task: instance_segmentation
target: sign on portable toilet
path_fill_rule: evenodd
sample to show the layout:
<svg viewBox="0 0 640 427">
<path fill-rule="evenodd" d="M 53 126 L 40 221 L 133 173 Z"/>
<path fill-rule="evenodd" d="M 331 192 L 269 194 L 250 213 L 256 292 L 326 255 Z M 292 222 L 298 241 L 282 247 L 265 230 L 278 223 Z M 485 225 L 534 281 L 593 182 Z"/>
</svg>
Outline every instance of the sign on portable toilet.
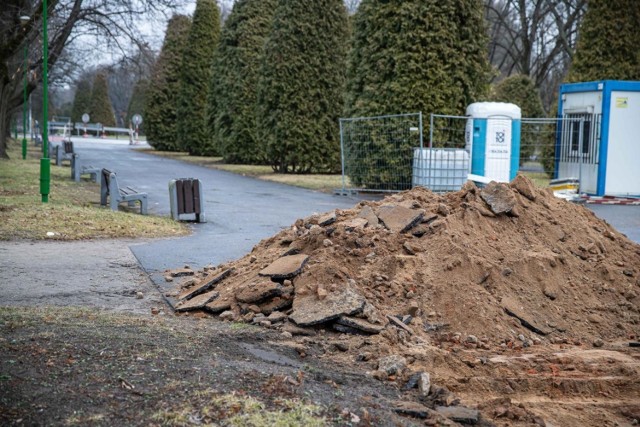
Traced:
<svg viewBox="0 0 640 427">
<path fill-rule="evenodd" d="M 471 104 L 467 107 L 466 114 L 469 118 L 467 122 L 466 141 L 467 145 L 466 149 L 471 153 L 471 174 L 480 176 L 500 182 L 508 182 L 515 178 L 519 168 L 521 121 L 521 110 L 516 104 L 493 102 L 479 102 Z"/>
</svg>

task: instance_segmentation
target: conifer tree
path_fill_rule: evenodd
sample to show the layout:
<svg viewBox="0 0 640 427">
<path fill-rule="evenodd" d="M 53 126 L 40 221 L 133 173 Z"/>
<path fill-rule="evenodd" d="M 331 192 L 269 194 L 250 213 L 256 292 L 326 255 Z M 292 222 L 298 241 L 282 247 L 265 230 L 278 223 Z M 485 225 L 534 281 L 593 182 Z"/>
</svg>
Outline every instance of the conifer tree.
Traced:
<svg viewBox="0 0 640 427">
<path fill-rule="evenodd" d="M 260 142 L 264 144 L 268 161 L 275 171 L 286 173 L 329 172 L 339 169 L 339 133 L 338 120 L 342 111 L 348 29 L 347 13 L 342 0 L 278 0 L 271 29 L 267 38 L 258 87 L 258 118 Z"/>
<path fill-rule="evenodd" d="M 73 124 L 82 122 L 82 118 L 83 114 L 90 112 L 91 104 L 91 83 L 88 79 L 83 79 L 78 82 L 75 94 L 71 114 L 71 121 Z"/>
<path fill-rule="evenodd" d="M 586 13 L 579 32 L 577 47 L 568 79 L 574 82 L 603 80 L 607 79 L 616 80 L 640 80 L 640 5 L 637 0 L 589 0 Z"/>
<path fill-rule="evenodd" d="M 540 96 L 532 81 L 528 76 L 520 75 L 514 75 L 504 79 L 495 85 L 492 89 L 491 100 L 498 102 L 507 102 L 512 103 L 520 107 L 523 118 L 543 118 L 545 115 Z M 524 163 L 537 151 L 542 148 L 541 143 L 535 135 L 531 133 L 526 133 L 521 135 L 520 148 L 520 164 Z"/>
<path fill-rule="evenodd" d="M 221 32 L 219 45 L 214 57 L 208 107 L 208 128 L 211 135 L 210 146 L 205 150 L 205 154 L 221 154 L 228 163 L 250 163 L 255 164 L 265 162 L 265 155 L 256 133 L 256 89 L 265 39 L 270 29 L 276 0 L 237 0 Z"/>
<path fill-rule="evenodd" d="M 352 117 L 421 112 L 427 117 L 429 113 L 462 115 L 466 106 L 484 96 L 488 88 L 489 68 L 487 54 L 487 43 L 482 4 L 481 0 L 362 0 L 353 20 L 353 47 L 349 58 L 347 100 L 347 115 Z M 400 158 L 411 158 L 411 150 L 417 143 L 417 139 L 401 141 L 401 153 L 389 151 L 386 144 L 375 141 L 357 148 L 363 153 L 359 158 L 349 159 L 349 170 L 355 172 L 349 177 L 357 185 L 388 185 L 387 178 L 379 174 L 389 165 L 397 170 L 396 183 L 411 183 L 411 161 L 398 164 Z"/>
<path fill-rule="evenodd" d="M 187 38 L 191 22 L 187 16 L 181 15 L 175 15 L 169 20 L 161 52 L 154 67 L 148 91 L 143 115 L 148 142 L 155 148 L 162 151 L 178 151 L 177 135 L 178 135 L 176 122 L 178 97 L 183 50 L 186 45 Z"/>
<path fill-rule="evenodd" d="M 220 29 L 220 12 L 215 0 L 197 0 L 196 7 L 186 46 L 183 52 L 182 68 L 180 78 L 180 86 L 177 121 L 178 127 L 178 137 L 180 148 L 192 154 L 202 155 L 206 150 L 210 136 L 206 124 L 206 111 L 213 57 L 219 39 Z"/>
<path fill-rule="evenodd" d="M 95 77 L 91 97 L 90 115 L 92 123 L 99 123 L 105 126 L 115 126 L 115 119 L 113 110 L 108 93 L 108 83 L 106 74 L 102 72 L 98 72 Z"/>
</svg>

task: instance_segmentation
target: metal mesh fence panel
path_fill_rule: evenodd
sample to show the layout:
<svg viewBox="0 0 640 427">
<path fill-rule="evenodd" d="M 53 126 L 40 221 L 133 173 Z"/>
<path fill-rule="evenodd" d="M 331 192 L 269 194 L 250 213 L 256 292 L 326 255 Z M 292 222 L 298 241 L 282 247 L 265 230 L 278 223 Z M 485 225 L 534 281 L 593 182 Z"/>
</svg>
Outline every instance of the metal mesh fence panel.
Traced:
<svg viewBox="0 0 640 427">
<path fill-rule="evenodd" d="M 473 121 L 467 116 L 430 115 L 428 144 L 422 144 L 422 118 L 420 113 L 400 115 L 346 119 L 340 119 L 343 178 L 343 190 L 370 191 L 380 192 L 405 190 L 417 186 L 423 186 L 436 192 L 455 191 L 461 188 L 472 169 L 472 162 L 479 157 L 483 158 L 485 164 L 503 164 L 507 169 L 501 172 L 494 168 L 493 172 L 501 176 L 509 177 L 510 161 L 508 151 L 491 150 L 473 155 L 472 133 L 474 129 Z M 548 186 L 551 178 L 578 180 L 581 191 L 595 192 L 599 158 L 601 115 L 579 113 L 557 118 L 522 118 L 520 125 L 520 154 L 517 171 L 526 175 L 540 186 Z M 502 117 L 487 118 L 487 134 L 494 138 L 511 139 L 511 119 Z M 491 171 L 485 170 L 484 176 L 492 179 Z"/>
<path fill-rule="evenodd" d="M 422 113 L 409 114 L 340 119 L 342 170 L 343 185 L 342 190 L 382 192 L 400 191 L 410 189 L 412 185 L 412 165 L 414 149 L 423 147 L 422 134 Z"/>
</svg>

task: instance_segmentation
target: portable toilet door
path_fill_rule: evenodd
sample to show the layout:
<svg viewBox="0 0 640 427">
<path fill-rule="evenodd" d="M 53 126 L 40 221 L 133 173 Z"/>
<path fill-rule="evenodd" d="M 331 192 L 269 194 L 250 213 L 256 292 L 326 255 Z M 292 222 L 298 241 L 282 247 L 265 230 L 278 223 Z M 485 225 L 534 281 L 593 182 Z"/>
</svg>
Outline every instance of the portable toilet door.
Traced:
<svg viewBox="0 0 640 427">
<path fill-rule="evenodd" d="M 466 114 L 469 118 L 467 124 L 467 148 L 471 153 L 471 174 L 482 176 L 500 182 L 508 182 L 516 177 L 519 166 L 520 150 L 521 110 L 517 105 L 509 103 L 493 102 L 480 102 L 471 104 L 467 107 Z"/>
</svg>

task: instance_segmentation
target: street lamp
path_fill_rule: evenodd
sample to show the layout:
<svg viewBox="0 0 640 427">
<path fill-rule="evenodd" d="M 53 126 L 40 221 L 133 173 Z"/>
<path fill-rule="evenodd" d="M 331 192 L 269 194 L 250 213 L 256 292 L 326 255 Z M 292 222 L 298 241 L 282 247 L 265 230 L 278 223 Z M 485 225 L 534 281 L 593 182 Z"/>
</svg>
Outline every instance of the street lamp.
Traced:
<svg viewBox="0 0 640 427">
<path fill-rule="evenodd" d="M 22 156 L 23 160 L 26 159 L 27 150 L 26 129 L 26 119 L 27 97 L 27 90 L 28 56 L 28 41 L 25 36 L 24 59 L 24 65 L 25 71 L 24 75 L 23 92 L 23 128 L 22 151 Z M 20 19 L 23 30 L 23 32 L 25 28 L 30 19 L 30 16 L 21 16 Z"/>
<path fill-rule="evenodd" d="M 47 0 L 43 0 L 43 11 L 42 15 L 43 23 L 43 145 L 43 156 L 40 163 L 40 192 L 42 196 L 42 203 L 48 203 L 50 187 L 50 162 L 48 150 L 48 39 L 47 16 L 48 7 Z"/>
</svg>

